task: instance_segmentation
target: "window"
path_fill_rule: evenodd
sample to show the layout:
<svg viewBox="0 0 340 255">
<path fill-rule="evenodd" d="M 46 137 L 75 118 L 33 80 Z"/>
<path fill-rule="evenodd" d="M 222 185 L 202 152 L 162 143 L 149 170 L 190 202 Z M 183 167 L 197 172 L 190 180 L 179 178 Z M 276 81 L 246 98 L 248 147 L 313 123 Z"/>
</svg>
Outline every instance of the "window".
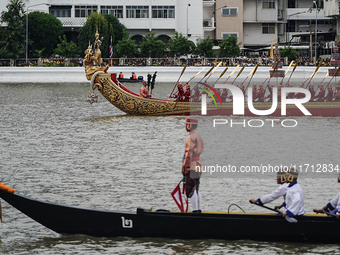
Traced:
<svg viewBox="0 0 340 255">
<path fill-rule="evenodd" d="M 123 18 L 123 6 L 101 6 L 101 13 L 102 15 L 107 14 L 111 14 L 116 17 L 119 18 Z"/>
<path fill-rule="evenodd" d="M 262 23 L 262 34 L 275 34 L 275 23 Z"/>
<path fill-rule="evenodd" d="M 221 39 L 226 39 L 230 36 L 238 37 L 238 33 L 222 33 L 221 37 L 223 38 Z"/>
<path fill-rule="evenodd" d="M 222 11 L 222 16 L 237 16 L 237 8 L 223 8 Z"/>
<path fill-rule="evenodd" d="M 152 18 L 170 18 L 174 19 L 175 17 L 175 6 L 152 6 Z"/>
<path fill-rule="evenodd" d="M 75 17 L 85 17 L 89 16 L 92 12 L 97 12 L 97 6 L 75 6 Z"/>
<path fill-rule="evenodd" d="M 262 0 L 262 8 L 265 9 L 275 9 L 275 0 Z"/>
<path fill-rule="evenodd" d="M 49 12 L 50 14 L 55 16 L 56 17 L 71 17 L 71 10 L 72 6 L 52 6 L 49 8 Z"/>
<path fill-rule="evenodd" d="M 126 18 L 149 18 L 149 6 L 126 6 Z"/>
</svg>

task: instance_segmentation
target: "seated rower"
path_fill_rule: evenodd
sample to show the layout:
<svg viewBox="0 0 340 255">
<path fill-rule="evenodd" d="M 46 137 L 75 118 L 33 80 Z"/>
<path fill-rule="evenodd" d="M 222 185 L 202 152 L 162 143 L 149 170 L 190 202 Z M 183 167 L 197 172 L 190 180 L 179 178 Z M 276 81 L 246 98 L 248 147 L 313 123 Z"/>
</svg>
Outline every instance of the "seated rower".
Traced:
<svg viewBox="0 0 340 255">
<path fill-rule="evenodd" d="M 340 84 L 339 84 L 336 89 L 337 89 L 336 94 L 332 97 L 334 98 L 333 101 L 338 102 L 340 102 Z"/>
<path fill-rule="evenodd" d="M 190 90 L 190 85 L 188 84 L 187 83 L 186 90 L 183 94 L 184 98 L 184 102 L 190 102 L 191 91 Z"/>
<path fill-rule="evenodd" d="M 146 87 L 146 81 L 143 81 L 143 84 L 140 90 L 140 97 L 147 98 L 149 98 L 149 93 L 147 88 Z"/>
<path fill-rule="evenodd" d="M 133 73 L 132 71 L 132 77 L 131 75 L 130 79 L 137 80 L 137 76 L 134 71 Z"/>
<path fill-rule="evenodd" d="M 292 168 L 287 171 L 286 179 L 287 177 L 287 182 L 289 183 L 286 194 L 286 199 L 284 203 L 279 206 L 274 207 L 275 209 L 278 208 L 278 209 L 284 206 L 287 210 L 281 215 L 289 222 L 297 222 L 297 220 L 293 218 L 298 215 L 305 215 L 304 205 L 303 192 L 301 187 L 297 182 L 298 175 L 298 171 L 293 168 Z"/>
<path fill-rule="evenodd" d="M 289 184 L 286 181 L 286 171 L 282 170 L 277 172 L 277 184 L 280 184 L 280 186 L 275 190 L 271 193 L 263 196 L 262 197 L 257 199 L 258 200 L 252 199 L 250 199 L 249 202 L 255 204 L 263 205 L 264 204 L 269 203 L 283 196 L 285 202 L 285 200 L 287 189 Z"/>
<path fill-rule="evenodd" d="M 178 91 L 174 96 L 176 99 L 177 97 L 176 101 L 183 102 L 183 97 L 185 90 L 184 92 L 183 86 L 180 82 L 178 85 Z"/>
<path fill-rule="evenodd" d="M 316 102 L 322 102 L 324 101 L 325 91 L 323 83 L 320 87 L 320 90 L 318 94 L 314 96 L 314 99 L 316 99 Z"/>
<path fill-rule="evenodd" d="M 329 212 L 336 216 L 339 220 L 340 218 L 340 193 L 338 193 L 327 205 L 320 209 L 314 209 L 313 211 L 317 213 Z M 338 179 L 338 183 L 340 183 L 340 174 L 337 179 Z"/>
</svg>

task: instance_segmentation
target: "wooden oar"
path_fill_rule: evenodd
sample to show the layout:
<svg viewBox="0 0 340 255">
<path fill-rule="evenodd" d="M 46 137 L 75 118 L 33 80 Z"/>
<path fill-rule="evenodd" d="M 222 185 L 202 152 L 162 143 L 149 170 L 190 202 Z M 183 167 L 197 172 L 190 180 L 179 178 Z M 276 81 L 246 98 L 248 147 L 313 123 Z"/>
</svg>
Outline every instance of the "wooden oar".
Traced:
<svg viewBox="0 0 340 255">
<path fill-rule="evenodd" d="M 280 213 L 282 214 L 283 212 L 278 209 L 275 210 L 275 209 L 262 205 L 261 205 L 257 203 L 252 203 L 250 200 L 249 202 L 258 206 L 260 206 L 269 210 Z"/>
<path fill-rule="evenodd" d="M 251 77 L 248 83 L 247 88 L 249 87 L 250 83 L 258 68 L 259 64 L 257 64 L 254 69 Z"/>
<path fill-rule="evenodd" d="M 243 71 L 245 67 L 244 65 L 239 72 L 236 77 L 231 84 L 233 84 L 235 81 Z"/>
<path fill-rule="evenodd" d="M 306 88 L 311 82 L 314 76 L 320 69 L 321 63 L 322 65 L 323 60 L 321 60 L 319 64 L 316 68 L 312 75 L 304 82 L 303 81 L 302 85 L 308 81 L 309 79 L 309 81 L 305 87 Z"/>
<path fill-rule="evenodd" d="M 289 78 L 288 79 L 287 83 L 286 83 L 285 87 L 288 87 L 289 83 L 290 80 L 294 72 L 297 67 L 300 60 L 300 58 L 297 59 L 299 60 L 297 60 L 293 69 L 291 73 Z M 282 85 L 283 79 L 285 78 L 283 78 L 281 82 L 281 86 Z M 287 74 L 288 70 L 287 71 L 285 75 Z"/>
<path fill-rule="evenodd" d="M 246 77 L 242 83 L 240 84 L 244 84 L 245 82 L 254 71 L 257 67 L 257 64 Z"/>
<path fill-rule="evenodd" d="M 225 68 L 225 69 L 214 83 L 212 86 L 213 88 L 214 86 L 218 81 L 225 73 L 228 69 L 228 67 Z"/>
<path fill-rule="evenodd" d="M 203 69 L 202 69 L 196 74 L 188 81 L 184 84 L 187 84 L 192 80 L 206 68 L 207 67 L 203 67 Z"/>
<path fill-rule="evenodd" d="M 279 63 L 279 61 L 277 61 L 272 73 L 269 78 L 267 85 L 265 89 L 269 86 L 270 81 L 273 76 L 274 75 Z"/>
<path fill-rule="evenodd" d="M 285 75 L 281 80 L 280 85 L 284 84 L 283 83 L 283 81 L 285 77 L 290 69 L 294 61 L 291 61 L 285 73 Z"/>
<path fill-rule="evenodd" d="M 326 86 L 327 88 L 328 86 L 331 82 L 333 78 L 337 75 L 340 69 L 340 67 L 339 67 L 332 77 L 331 79 Z"/>
<path fill-rule="evenodd" d="M 235 73 L 239 66 L 238 64 L 236 67 L 226 80 L 223 84 L 225 84 L 231 76 Z"/>
<path fill-rule="evenodd" d="M 218 66 L 217 64 L 216 66 L 212 71 L 210 74 L 206 79 L 204 83 L 207 83 L 207 81 L 216 70 L 222 63 L 222 62 L 223 61 L 219 62 Z"/>
<path fill-rule="evenodd" d="M 180 79 L 184 72 L 187 66 L 187 65 L 186 63 L 176 83 L 169 97 L 171 97 L 175 89 L 178 84 Z"/>
</svg>

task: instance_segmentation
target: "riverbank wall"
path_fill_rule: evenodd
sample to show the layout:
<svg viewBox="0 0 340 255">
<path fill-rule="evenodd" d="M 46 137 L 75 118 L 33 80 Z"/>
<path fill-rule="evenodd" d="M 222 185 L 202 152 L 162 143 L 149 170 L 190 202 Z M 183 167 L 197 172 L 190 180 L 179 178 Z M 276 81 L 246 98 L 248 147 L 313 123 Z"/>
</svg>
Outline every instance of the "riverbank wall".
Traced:
<svg viewBox="0 0 340 255">
<path fill-rule="evenodd" d="M 85 76 L 85 72 L 83 67 L 0 67 L 0 83 L 86 83 L 88 82 Z M 123 72 L 126 78 L 131 77 L 131 72 L 135 72 L 139 76 L 143 76 L 146 81 L 148 73 L 153 74 L 157 71 L 156 82 L 176 82 L 180 76 L 183 69 L 181 66 L 172 67 L 158 66 L 132 67 L 128 66 L 118 67 L 114 66 L 109 68 L 108 73 L 116 73 Z M 310 77 L 315 70 L 315 67 L 298 66 L 292 76 L 292 81 L 302 81 Z M 186 82 L 204 68 L 201 66 L 199 67 L 187 67 L 180 80 L 182 82 Z M 269 71 L 272 67 L 259 67 L 253 78 L 254 82 L 265 80 L 269 75 Z M 323 67 L 315 74 L 314 81 L 320 81 L 324 78 L 328 71 L 329 67 Z M 241 82 L 247 77 L 253 68 L 252 66 L 245 68 L 238 78 L 236 83 Z M 219 67 L 211 76 L 209 80 L 211 83 L 215 81 L 225 69 L 225 67 Z M 228 68 L 228 70 L 221 79 L 221 83 L 225 81 L 230 75 L 235 68 L 234 66 Z M 208 71 L 211 67 L 207 66 L 195 79 L 196 81 L 202 78 Z M 235 78 L 241 68 L 239 67 L 229 80 L 231 83 Z M 287 81 L 293 69 L 293 66 L 287 74 L 285 80 Z M 273 83 L 278 80 L 281 81 L 281 78 L 277 79 L 273 77 Z M 327 77 L 325 82 L 329 81 L 330 77 Z M 288 66 L 284 66 L 283 69 L 287 70 Z"/>
</svg>

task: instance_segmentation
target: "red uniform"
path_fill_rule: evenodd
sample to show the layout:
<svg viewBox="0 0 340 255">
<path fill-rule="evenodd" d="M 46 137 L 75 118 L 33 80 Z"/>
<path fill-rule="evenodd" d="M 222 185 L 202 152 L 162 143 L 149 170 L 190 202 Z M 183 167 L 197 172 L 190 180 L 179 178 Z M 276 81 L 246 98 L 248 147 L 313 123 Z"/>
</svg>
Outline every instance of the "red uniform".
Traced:
<svg viewBox="0 0 340 255">
<path fill-rule="evenodd" d="M 325 91 L 322 87 L 319 92 L 314 98 L 315 100 L 316 98 L 318 102 L 323 102 L 324 101 Z"/>
<path fill-rule="evenodd" d="M 257 98 L 257 94 L 258 92 L 256 88 L 253 88 L 252 92 L 253 96 L 252 94 L 253 98 L 252 100 L 254 103 Z"/>
<path fill-rule="evenodd" d="M 257 93 L 257 95 L 256 99 L 259 99 L 258 102 L 264 102 L 265 90 L 262 88 L 260 88 Z"/>
<path fill-rule="evenodd" d="M 331 102 L 332 102 L 333 97 L 334 93 L 334 92 L 330 86 L 328 89 L 328 92 L 324 99 L 326 100 L 324 101 Z"/>
<path fill-rule="evenodd" d="M 182 86 L 178 86 L 178 91 L 175 95 L 175 99 L 176 97 L 179 102 L 183 102 L 183 96 L 185 91 L 184 90 Z"/>
<path fill-rule="evenodd" d="M 144 84 L 140 90 L 140 97 L 147 98 L 149 93 L 148 92 L 148 91 L 145 85 Z"/>
<path fill-rule="evenodd" d="M 340 102 L 340 90 L 338 90 L 338 91 L 334 96 L 334 101 L 336 102 Z"/>
<path fill-rule="evenodd" d="M 228 90 L 226 89 L 224 89 L 220 96 L 222 103 L 225 102 L 226 102 L 226 101 L 228 94 Z"/>
<path fill-rule="evenodd" d="M 184 97 L 184 102 L 190 102 L 190 94 L 191 96 L 190 88 L 186 89 L 186 90 L 183 95 Z"/>
<path fill-rule="evenodd" d="M 193 98 L 193 102 L 199 102 L 200 93 L 198 88 L 196 87 L 194 91 L 194 93 L 192 97 Z"/>
<path fill-rule="evenodd" d="M 311 97 L 309 101 L 312 102 L 314 101 L 315 96 L 315 92 L 314 88 L 310 87 L 309 90 L 311 94 Z"/>
</svg>

